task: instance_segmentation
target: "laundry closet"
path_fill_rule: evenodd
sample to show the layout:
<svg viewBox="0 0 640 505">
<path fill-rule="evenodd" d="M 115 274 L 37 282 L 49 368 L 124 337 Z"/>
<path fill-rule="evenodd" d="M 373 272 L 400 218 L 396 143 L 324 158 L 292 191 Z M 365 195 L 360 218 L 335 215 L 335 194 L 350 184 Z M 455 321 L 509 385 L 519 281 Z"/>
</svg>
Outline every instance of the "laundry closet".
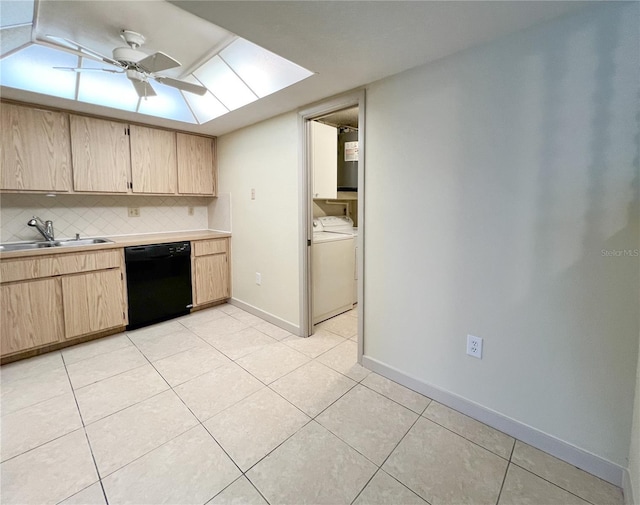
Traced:
<svg viewBox="0 0 640 505">
<path fill-rule="evenodd" d="M 310 147 L 312 164 L 313 226 L 311 286 L 312 290 L 312 320 L 314 325 L 352 309 L 357 302 L 357 268 L 358 150 L 358 107 L 352 107 L 315 120 L 311 122 Z"/>
</svg>

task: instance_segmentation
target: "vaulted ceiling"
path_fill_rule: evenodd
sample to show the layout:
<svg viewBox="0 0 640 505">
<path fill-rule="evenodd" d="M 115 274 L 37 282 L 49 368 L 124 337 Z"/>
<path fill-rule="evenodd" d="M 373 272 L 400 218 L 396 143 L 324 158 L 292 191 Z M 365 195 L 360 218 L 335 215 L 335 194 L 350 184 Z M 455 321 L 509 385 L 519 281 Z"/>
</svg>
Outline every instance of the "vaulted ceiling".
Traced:
<svg viewBox="0 0 640 505">
<path fill-rule="evenodd" d="M 561 1 L 553 2 L 526 1 L 506 2 L 482 1 L 203 1 L 175 0 L 169 5 L 163 0 L 127 1 L 60 0 L 42 0 L 39 5 L 36 36 L 56 30 L 57 34 L 91 46 L 107 54 L 120 42 L 118 34 L 122 28 L 146 34 L 146 52 L 163 51 L 181 61 L 183 74 L 203 60 L 227 30 L 316 73 L 311 77 L 201 125 L 191 125 L 114 109 L 6 87 L 0 89 L 3 97 L 100 115 L 215 135 L 219 135 L 429 62 L 582 7 L 590 2 Z"/>
</svg>

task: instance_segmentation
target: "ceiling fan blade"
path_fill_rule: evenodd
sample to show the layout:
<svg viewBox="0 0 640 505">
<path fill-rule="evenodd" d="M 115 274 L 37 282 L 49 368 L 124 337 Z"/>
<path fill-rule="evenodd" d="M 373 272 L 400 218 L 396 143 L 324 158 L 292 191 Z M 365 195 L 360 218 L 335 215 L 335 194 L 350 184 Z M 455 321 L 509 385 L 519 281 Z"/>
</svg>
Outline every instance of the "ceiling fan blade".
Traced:
<svg viewBox="0 0 640 505">
<path fill-rule="evenodd" d="M 119 62 L 111 58 L 86 47 L 72 40 L 61 37 L 50 35 L 45 35 L 45 38 L 56 43 L 60 46 L 70 49 L 82 56 L 91 58 L 95 60 L 111 64 L 119 67 L 123 67 Z"/>
<path fill-rule="evenodd" d="M 138 66 L 151 73 L 165 70 L 182 66 L 179 62 L 163 52 L 157 52 L 148 56 L 137 62 Z"/>
<path fill-rule="evenodd" d="M 116 70 L 100 68 L 92 68 L 74 67 L 52 67 L 53 69 L 71 71 L 75 72 L 94 71 L 99 71 L 113 73 L 124 73 L 124 70 Z"/>
<path fill-rule="evenodd" d="M 144 81 L 135 80 L 131 79 L 131 81 L 137 93 L 140 98 L 152 97 L 157 95 L 155 91 L 152 87 L 148 82 Z"/>
<path fill-rule="evenodd" d="M 154 79 L 161 83 L 181 90 L 200 95 L 204 95 L 208 91 L 206 87 L 184 81 L 167 77 L 159 76 L 153 76 Z"/>
</svg>

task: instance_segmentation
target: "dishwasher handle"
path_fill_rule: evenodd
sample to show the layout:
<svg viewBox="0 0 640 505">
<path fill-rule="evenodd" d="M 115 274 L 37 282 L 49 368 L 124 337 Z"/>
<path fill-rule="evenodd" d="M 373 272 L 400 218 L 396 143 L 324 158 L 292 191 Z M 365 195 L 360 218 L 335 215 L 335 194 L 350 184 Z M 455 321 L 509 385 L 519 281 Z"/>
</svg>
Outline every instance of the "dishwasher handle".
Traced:
<svg viewBox="0 0 640 505">
<path fill-rule="evenodd" d="M 125 260 L 127 263 L 147 261 L 152 261 L 167 258 L 186 256 L 190 256 L 191 252 L 191 246 L 190 242 L 179 242 L 177 243 L 155 244 L 143 246 L 134 246 L 125 248 Z"/>
</svg>

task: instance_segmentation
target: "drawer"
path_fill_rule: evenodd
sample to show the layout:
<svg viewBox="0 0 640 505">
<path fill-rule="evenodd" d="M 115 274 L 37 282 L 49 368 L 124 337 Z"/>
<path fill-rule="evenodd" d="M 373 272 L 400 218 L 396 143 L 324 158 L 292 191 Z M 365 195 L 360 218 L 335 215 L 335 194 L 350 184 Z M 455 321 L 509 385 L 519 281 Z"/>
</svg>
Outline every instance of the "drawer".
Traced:
<svg viewBox="0 0 640 505">
<path fill-rule="evenodd" d="M 200 256 L 216 254 L 227 253 L 227 249 L 228 239 L 224 238 L 220 239 L 216 239 L 197 241 L 192 242 L 194 256 Z"/>
<path fill-rule="evenodd" d="M 13 259 L 5 260 L 0 263 L 0 282 L 4 283 L 16 281 L 40 278 L 98 270 L 122 267 L 122 249 L 113 249 L 86 253 L 59 254 L 43 257 L 24 259 Z"/>
</svg>

